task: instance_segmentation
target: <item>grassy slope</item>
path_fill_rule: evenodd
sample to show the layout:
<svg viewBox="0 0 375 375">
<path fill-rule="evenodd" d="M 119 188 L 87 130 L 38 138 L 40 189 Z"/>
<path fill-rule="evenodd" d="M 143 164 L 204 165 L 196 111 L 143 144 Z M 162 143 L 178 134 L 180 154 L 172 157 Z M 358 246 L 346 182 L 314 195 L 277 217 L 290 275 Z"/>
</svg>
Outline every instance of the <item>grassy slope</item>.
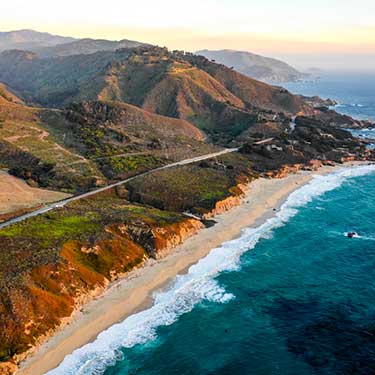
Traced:
<svg viewBox="0 0 375 375">
<path fill-rule="evenodd" d="M 0 253 L 0 360 L 8 360 L 15 354 L 24 352 L 39 337 L 58 325 L 61 318 L 70 315 L 74 307 L 74 298 L 89 292 L 133 268 L 145 259 L 164 247 L 170 237 L 174 243 L 177 237 L 195 228 L 180 212 L 187 209 L 197 213 L 204 213 L 215 207 L 215 203 L 231 195 L 239 195 L 237 184 L 253 178 L 250 161 L 237 153 L 220 157 L 216 160 L 178 168 L 173 171 L 165 171 L 146 178 L 137 179 L 129 186 L 130 194 L 124 189 L 103 193 L 87 199 L 75 202 L 67 206 L 0 230 L 0 243 L 8 250 Z M 150 204 L 140 206 L 137 201 Z"/>
<path fill-rule="evenodd" d="M 56 137 L 52 136 L 46 129 L 46 124 L 43 120 L 43 111 L 39 109 L 25 106 L 3 86 L 2 90 L 3 94 L 0 98 L 0 165 L 4 168 L 16 168 L 25 170 L 25 178 L 32 178 L 42 186 L 69 191 L 74 190 L 79 186 L 90 186 L 95 176 L 102 178 L 101 174 L 94 164 L 89 162 L 79 165 L 71 164 L 83 159 L 80 155 L 62 146 Z M 60 122 L 62 115 L 58 112 L 49 112 L 50 122 Z"/>
<path fill-rule="evenodd" d="M 96 163 L 106 177 L 112 179 L 122 179 L 159 166 L 183 159 L 212 152 L 216 147 L 203 143 L 203 136 L 199 130 L 191 124 L 185 121 L 166 117 L 147 112 L 137 107 L 128 104 L 115 102 L 91 102 L 73 105 L 65 113 L 69 121 L 60 126 L 51 127 L 51 131 L 65 133 L 65 142 L 69 147 L 77 149 L 88 159 Z"/>
</svg>

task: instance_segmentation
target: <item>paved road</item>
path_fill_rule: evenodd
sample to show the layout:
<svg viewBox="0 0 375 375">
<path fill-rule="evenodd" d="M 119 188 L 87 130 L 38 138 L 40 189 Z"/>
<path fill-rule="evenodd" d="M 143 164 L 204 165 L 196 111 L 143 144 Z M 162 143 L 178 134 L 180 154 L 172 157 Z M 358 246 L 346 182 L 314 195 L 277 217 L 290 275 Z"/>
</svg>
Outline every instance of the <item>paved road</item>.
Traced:
<svg viewBox="0 0 375 375">
<path fill-rule="evenodd" d="M 56 208 L 62 207 L 71 202 L 79 200 L 96 194 L 102 192 L 131 181 L 138 177 L 145 176 L 154 172 L 175 167 L 194 163 L 200 161 L 220 156 L 226 154 L 238 151 L 238 148 L 233 148 L 231 149 L 225 149 L 221 151 L 200 156 L 180 161 L 156 168 L 121 181 L 112 184 L 89 192 L 71 197 L 54 203 L 34 211 L 4 222 L 0 224 L 0 229 L 24 220 L 47 212 L 52 210 Z"/>
</svg>

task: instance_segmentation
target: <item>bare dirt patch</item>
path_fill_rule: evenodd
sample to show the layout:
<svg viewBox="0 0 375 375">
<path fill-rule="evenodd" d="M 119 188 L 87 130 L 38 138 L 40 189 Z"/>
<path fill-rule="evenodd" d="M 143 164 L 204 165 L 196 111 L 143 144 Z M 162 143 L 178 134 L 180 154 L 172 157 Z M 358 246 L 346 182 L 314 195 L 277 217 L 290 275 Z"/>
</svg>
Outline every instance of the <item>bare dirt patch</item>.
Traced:
<svg viewBox="0 0 375 375">
<path fill-rule="evenodd" d="M 18 211 L 43 204 L 63 199 L 69 196 L 68 194 L 31 187 L 22 180 L 10 175 L 4 171 L 0 171 L 0 214 L 6 214 Z"/>
</svg>

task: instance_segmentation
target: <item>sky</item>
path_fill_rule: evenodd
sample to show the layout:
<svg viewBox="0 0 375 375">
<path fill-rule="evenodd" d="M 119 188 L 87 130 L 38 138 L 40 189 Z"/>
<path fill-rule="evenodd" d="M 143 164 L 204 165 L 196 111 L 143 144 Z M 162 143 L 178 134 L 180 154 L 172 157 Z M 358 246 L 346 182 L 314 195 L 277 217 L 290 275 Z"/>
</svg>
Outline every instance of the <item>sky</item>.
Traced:
<svg viewBox="0 0 375 375">
<path fill-rule="evenodd" d="M 225 0 L 189 0 L 185 1 L 165 0 L 66 0 L 62 1 L 44 0 L 13 0 L 0 2 L 0 31 L 6 31 L 29 28 L 67 36 L 112 39 L 131 39 L 193 52 L 200 49 L 233 49 L 244 50 L 284 59 L 301 68 L 315 67 L 345 69 L 351 67 L 358 69 L 375 69 L 375 0 L 369 0 Z"/>
</svg>

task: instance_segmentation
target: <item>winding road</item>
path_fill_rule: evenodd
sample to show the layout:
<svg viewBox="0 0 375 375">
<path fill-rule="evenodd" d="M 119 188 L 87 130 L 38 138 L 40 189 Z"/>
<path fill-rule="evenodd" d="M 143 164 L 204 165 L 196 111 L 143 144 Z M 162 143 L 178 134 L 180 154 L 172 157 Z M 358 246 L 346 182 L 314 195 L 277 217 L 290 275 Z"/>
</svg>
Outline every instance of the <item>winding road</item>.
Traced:
<svg viewBox="0 0 375 375">
<path fill-rule="evenodd" d="M 34 217 L 52 210 L 58 208 L 62 207 L 69 203 L 91 196 L 96 194 L 113 188 L 129 182 L 139 177 L 145 176 L 150 174 L 154 172 L 179 166 L 190 164 L 204 160 L 214 158 L 226 154 L 236 152 L 238 151 L 238 148 L 232 148 L 230 149 L 225 149 L 218 152 L 208 154 L 188 159 L 186 159 L 147 171 L 126 179 L 92 191 L 71 197 L 54 203 L 46 206 L 42 208 L 20 216 L 10 220 L 4 222 L 0 224 L 0 229 L 4 228 L 10 225 L 20 222 L 29 218 Z"/>
</svg>

